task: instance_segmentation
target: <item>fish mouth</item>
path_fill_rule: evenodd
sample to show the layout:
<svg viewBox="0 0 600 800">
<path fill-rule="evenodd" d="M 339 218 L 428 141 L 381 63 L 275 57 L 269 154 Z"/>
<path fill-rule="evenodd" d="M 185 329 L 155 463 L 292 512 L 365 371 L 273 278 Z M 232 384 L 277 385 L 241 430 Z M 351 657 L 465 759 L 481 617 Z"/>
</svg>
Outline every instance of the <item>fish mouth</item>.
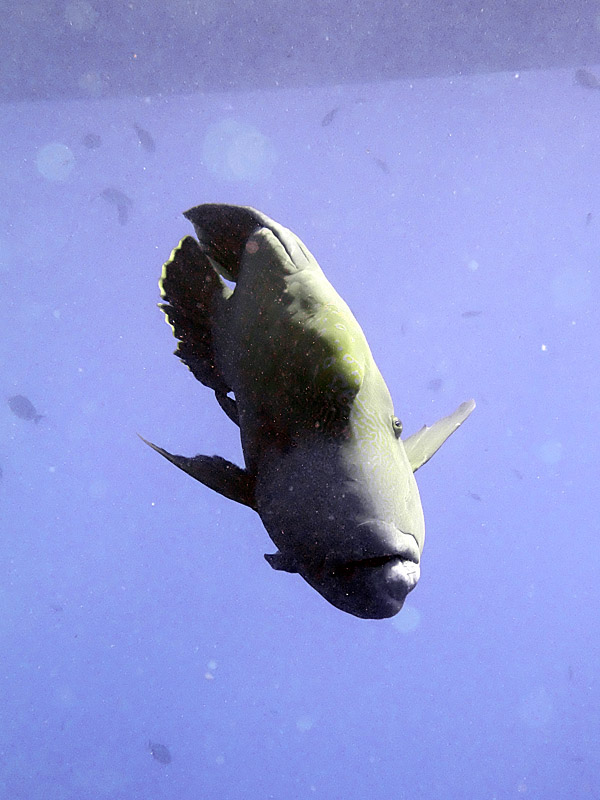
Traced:
<svg viewBox="0 0 600 800">
<path fill-rule="evenodd" d="M 411 553 L 403 552 L 397 552 L 339 561 L 332 561 L 307 568 L 306 563 L 297 570 L 307 582 L 329 602 L 341 610 L 354 616 L 365 619 L 382 619 L 392 617 L 401 610 L 408 594 L 415 588 L 420 576 L 419 559 Z"/>
<path fill-rule="evenodd" d="M 329 573 L 332 577 L 350 581 L 361 574 L 364 578 L 375 577 L 374 573 L 379 573 L 378 577 L 390 588 L 395 584 L 404 583 L 404 596 L 415 586 L 419 578 L 420 572 L 418 558 L 415 559 L 412 553 L 395 554 L 390 554 L 353 560 L 330 566 Z"/>
<path fill-rule="evenodd" d="M 357 617 L 372 619 L 390 618 L 400 611 L 408 595 L 416 586 L 420 576 L 420 567 L 417 558 L 407 553 L 392 553 L 390 554 L 356 559 L 329 566 L 326 577 L 312 583 L 333 605 Z"/>
<path fill-rule="evenodd" d="M 330 565 L 330 574 L 337 577 L 351 577 L 356 571 L 364 569 L 376 569 L 380 567 L 386 566 L 401 560 L 401 556 L 394 554 L 386 555 L 350 560 L 335 564 Z"/>
<path fill-rule="evenodd" d="M 363 543 L 363 552 L 349 552 L 343 562 L 331 565 L 339 575 L 352 572 L 382 570 L 385 575 L 404 570 L 407 574 L 414 571 L 419 571 L 420 549 L 416 538 L 411 532 L 402 530 L 392 524 L 376 520 L 366 520 L 358 526 L 359 533 L 368 540 Z"/>
</svg>

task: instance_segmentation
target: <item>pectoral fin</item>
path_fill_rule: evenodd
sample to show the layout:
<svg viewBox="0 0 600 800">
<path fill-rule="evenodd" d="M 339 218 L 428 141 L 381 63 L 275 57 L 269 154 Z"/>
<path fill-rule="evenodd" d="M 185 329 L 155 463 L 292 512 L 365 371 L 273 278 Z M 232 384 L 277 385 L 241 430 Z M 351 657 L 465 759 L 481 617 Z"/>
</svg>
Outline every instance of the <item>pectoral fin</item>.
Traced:
<svg viewBox="0 0 600 800">
<path fill-rule="evenodd" d="M 409 461 L 414 472 L 427 462 L 448 438 L 466 419 L 474 409 L 476 404 L 474 400 L 470 400 L 463 403 L 450 415 L 439 420 L 431 426 L 426 426 L 405 440 L 403 442 Z"/>
<path fill-rule="evenodd" d="M 244 469 L 218 456 L 212 456 L 198 455 L 191 458 L 173 454 L 139 436 L 143 441 L 173 464 L 206 486 L 226 497 L 256 510 L 256 504 L 254 492 L 255 480 L 254 476 Z"/>
<path fill-rule="evenodd" d="M 273 554 L 265 554 L 264 556 L 266 560 L 273 569 L 290 573 L 297 573 L 298 569 L 295 560 L 292 556 L 286 555 L 279 551 Z"/>
</svg>

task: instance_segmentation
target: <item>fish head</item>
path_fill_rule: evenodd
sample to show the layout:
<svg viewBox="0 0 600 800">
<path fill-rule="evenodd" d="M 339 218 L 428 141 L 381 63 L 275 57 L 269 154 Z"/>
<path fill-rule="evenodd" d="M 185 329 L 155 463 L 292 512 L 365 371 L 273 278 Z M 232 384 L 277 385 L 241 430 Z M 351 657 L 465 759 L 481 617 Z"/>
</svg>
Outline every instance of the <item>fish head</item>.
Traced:
<svg viewBox="0 0 600 800">
<path fill-rule="evenodd" d="M 349 427 L 344 434 L 333 437 L 313 435 L 304 437 L 261 468 L 256 489 L 257 508 L 266 529 L 280 552 L 266 558 L 274 568 L 298 573 L 330 603 L 346 612 L 362 618 L 386 618 L 399 613 L 408 594 L 417 584 L 420 573 L 420 557 L 424 539 L 424 520 L 418 491 L 411 466 L 398 433 L 398 422 L 387 407 L 382 413 L 369 414 L 369 427 L 364 429 L 361 414 L 351 416 Z"/>
</svg>

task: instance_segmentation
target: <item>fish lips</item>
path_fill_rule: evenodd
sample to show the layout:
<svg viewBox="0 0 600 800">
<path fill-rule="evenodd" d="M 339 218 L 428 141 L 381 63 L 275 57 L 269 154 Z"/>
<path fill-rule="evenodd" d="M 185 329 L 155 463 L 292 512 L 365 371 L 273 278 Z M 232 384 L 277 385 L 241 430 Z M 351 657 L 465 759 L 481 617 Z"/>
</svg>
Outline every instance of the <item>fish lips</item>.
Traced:
<svg viewBox="0 0 600 800">
<path fill-rule="evenodd" d="M 420 553 L 416 541 L 412 536 L 404 534 L 402 547 L 386 553 L 368 554 L 337 561 L 328 560 L 322 568 L 317 570 L 299 570 L 305 580 L 334 606 L 357 617 L 369 619 L 380 619 L 392 617 L 400 611 L 408 594 L 415 588 L 420 576 Z"/>
</svg>

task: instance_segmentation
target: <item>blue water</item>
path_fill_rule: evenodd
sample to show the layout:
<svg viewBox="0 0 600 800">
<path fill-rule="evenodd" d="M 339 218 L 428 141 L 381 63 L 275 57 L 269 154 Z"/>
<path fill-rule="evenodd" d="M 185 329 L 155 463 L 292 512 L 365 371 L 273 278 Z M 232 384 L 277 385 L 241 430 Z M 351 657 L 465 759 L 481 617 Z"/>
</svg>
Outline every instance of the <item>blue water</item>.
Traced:
<svg viewBox="0 0 600 800">
<path fill-rule="evenodd" d="M 0 340 L 0 798 L 40 800 L 139 800 L 292 798 L 430 800 L 594 798 L 600 796 L 599 571 L 598 511 L 600 174 L 600 94 L 576 84 L 570 70 L 249 93 L 24 103 L 4 108 L 0 128 L 3 156 L 0 265 L 3 305 Z M 297 576 L 272 571 L 262 554 L 274 550 L 256 514 L 200 486 L 143 445 L 136 432 L 179 454 L 215 453 L 241 463 L 238 434 L 208 391 L 171 355 L 176 343 L 156 306 L 161 265 L 182 236 L 193 231 L 180 212 L 204 201 L 253 205 L 298 233 L 361 322 L 408 434 L 474 396 L 479 406 L 468 421 L 417 475 L 428 528 L 420 582 L 398 618 L 362 621 L 334 609 Z M 36 424 L 14 416 L 4 398 L 24 394 L 45 417 Z M 154 150 L 138 138 L 134 123 L 152 136 Z"/>
</svg>

